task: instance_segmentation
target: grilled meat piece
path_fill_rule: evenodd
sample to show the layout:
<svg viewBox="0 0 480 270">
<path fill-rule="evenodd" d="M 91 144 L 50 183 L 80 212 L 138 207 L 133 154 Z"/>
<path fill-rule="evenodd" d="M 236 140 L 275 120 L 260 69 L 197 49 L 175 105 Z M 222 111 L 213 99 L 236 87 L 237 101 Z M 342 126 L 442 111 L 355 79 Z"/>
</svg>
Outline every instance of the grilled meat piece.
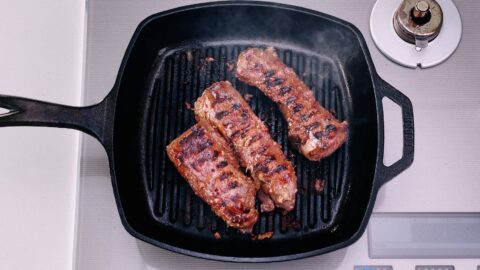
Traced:
<svg viewBox="0 0 480 270">
<path fill-rule="evenodd" d="M 258 189 L 254 180 L 246 176 L 240 171 L 238 163 L 225 139 L 216 131 L 201 123 L 195 125 L 173 141 L 167 147 L 167 152 L 170 159 L 174 164 L 177 169 L 190 185 L 195 193 L 199 197 L 210 205 L 215 214 L 222 218 L 229 226 L 239 229 L 243 232 L 251 232 L 252 229 L 258 218 L 258 212 L 255 207 L 255 196 Z"/>
<path fill-rule="evenodd" d="M 253 178 L 259 182 L 263 191 L 272 199 L 276 206 L 284 209 L 288 211 L 292 210 L 295 204 L 295 197 L 297 190 L 297 178 L 293 166 L 286 158 L 283 153 L 279 144 L 272 139 L 265 125 L 254 113 L 242 97 L 232 86 L 229 82 L 223 81 L 212 84 L 195 103 L 195 114 L 198 121 L 204 121 L 208 122 L 218 130 L 232 145 L 235 152 L 240 159 L 241 165 L 246 168 L 251 174 Z"/>
<path fill-rule="evenodd" d="M 288 67 L 281 61 L 273 48 L 271 47 L 265 49 L 251 48 L 242 52 L 238 58 L 236 76 L 242 81 L 250 85 L 258 88 L 268 97 L 279 105 L 281 111 L 288 123 L 289 140 L 304 156 L 311 160 L 316 161 L 328 156 L 341 146 L 345 141 L 347 137 L 347 121 L 341 122 L 338 120 L 316 100 L 313 92 L 299 78 L 292 69 Z"/>
</svg>

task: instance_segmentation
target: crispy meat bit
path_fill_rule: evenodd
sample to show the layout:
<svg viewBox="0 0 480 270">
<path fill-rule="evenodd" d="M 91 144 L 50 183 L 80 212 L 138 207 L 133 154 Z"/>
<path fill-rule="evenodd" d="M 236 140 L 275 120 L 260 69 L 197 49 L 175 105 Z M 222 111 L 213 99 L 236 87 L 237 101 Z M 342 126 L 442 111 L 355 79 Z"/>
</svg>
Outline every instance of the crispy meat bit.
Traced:
<svg viewBox="0 0 480 270">
<path fill-rule="evenodd" d="M 273 211 L 275 207 L 274 204 L 274 203 L 270 197 L 261 190 L 259 190 L 257 194 L 257 196 L 261 203 L 260 208 L 262 213 L 269 212 Z"/>
<path fill-rule="evenodd" d="M 318 178 L 313 181 L 313 189 L 314 189 L 316 193 L 320 193 L 323 192 L 325 185 L 325 181 L 322 179 Z"/>
<path fill-rule="evenodd" d="M 244 97 L 245 101 L 249 102 L 253 97 L 253 95 L 251 94 L 246 93 L 248 94 L 244 94 Z"/>
<path fill-rule="evenodd" d="M 188 110 L 193 110 L 193 107 L 191 103 L 187 102 L 185 102 L 185 108 Z"/>
<path fill-rule="evenodd" d="M 227 71 L 231 72 L 233 71 L 235 67 L 235 63 L 230 61 L 229 61 L 226 63 Z"/>
<path fill-rule="evenodd" d="M 254 235 L 252 236 L 252 240 L 256 241 L 257 240 L 262 240 L 269 239 L 273 237 L 273 232 L 264 232 L 266 233 L 257 234 L 259 235 Z"/>
</svg>

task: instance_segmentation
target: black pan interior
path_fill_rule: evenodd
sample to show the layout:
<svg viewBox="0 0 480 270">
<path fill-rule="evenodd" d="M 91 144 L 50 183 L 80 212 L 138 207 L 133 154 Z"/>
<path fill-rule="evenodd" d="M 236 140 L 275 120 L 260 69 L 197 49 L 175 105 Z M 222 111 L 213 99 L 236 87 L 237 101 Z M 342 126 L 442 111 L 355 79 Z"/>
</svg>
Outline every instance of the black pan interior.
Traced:
<svg viewBox="0 0 480 270">
<path fill-rule="evenodd" d="M 153 16 L 142 23 L 132 41 L 130 55 L 125 60 L 125 69 L 119 74 L 117 108 L 114 125 L 113 158 L 119 205 L 124 215 L 124 224 L 133 235 L 153 244 L 192 255 L 217 259 L 282 257 L 286 259 L 311 255 L 330 250 L 351 238 L 357 233 L 367 210 L 373 186 L 377 146 L 377 121 L 376 106 L 368 55 L 358 31 L 348 24 L 328 16 L 266 3 L 221 3 Z M 296 209 L 284 217 L 279 210 L 272 214 L 263 214 L 255 228 L 254 233 L 274 232 L 272 239 L 255 241 L 229 228 L 211 213 L 209 207 L 197 198 L 169 161 L 165 153 L 165 146 L 194 123 L 193 112 L 188 108 L 209 84 L 219 80 L 230 80 L 242 94 L 250 94 L 252 98 L 249 102 L 256 114 L 267 123 L 272 135 L 282 146 L 286 154 L 296 166 L 299 190 Z M 318 100 L 340 118 L 349 121 L 349 138 L 346 144 L 332 156 L 320 162 L 309 162 L 290 147 L 286 138 L 287 130 L 277 106 L 255 89 L 236 80 L 229 69 L 240 51 L 251 46 L 272 46 L 277 49 L 281 58 L 299 74 L 315 93 Z M 315 179 L 325 180 L 324 192 L 318 192 L 311 186 Z M 222 238 L 215 239 L 214 232 L 219 232 Z"/>
</svg>

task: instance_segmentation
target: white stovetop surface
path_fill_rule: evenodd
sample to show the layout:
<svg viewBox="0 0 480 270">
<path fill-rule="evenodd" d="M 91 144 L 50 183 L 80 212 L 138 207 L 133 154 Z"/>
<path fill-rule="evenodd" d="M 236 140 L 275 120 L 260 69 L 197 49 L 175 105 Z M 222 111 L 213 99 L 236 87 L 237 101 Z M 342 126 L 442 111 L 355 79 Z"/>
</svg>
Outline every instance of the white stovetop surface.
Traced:
<svg viewBox="0 0 480 270">
<path fill-rule="evenodd" d="M 0 269 L 72 269 L 73 250 L 75 206 L 78 164 L 79 132 L 70 130 L 18 127 L 18 128 L 0 128 Z M 83 0 L 62 1 L 54 0 L 32 1 L 6 1 L 0 1 L 0 94 L 16 95 L 53 102 L 80 106 L 81 98 L 85 5 Z"/>
<path fill-rule="evenodd" d="M 120 222 L 113 197 L 105 154 L 100 145 L 90 137 L 82 136 L 81 163 L 78 167 L 78 132 L 40 128 L 6 128 L 0 130 L 0 212 L 0 269 L 70 269 L 73 261 L 75 269 L 204 269 L 245 268 L 280 269 L 300 268 L 317 269 L 352 269 L 354 264 L 394 264 L 403 269 L 413 269 L 414 264 L 452 264 L 452 260 L 368 260 L 366 234 L 351 247 L 327 255 L 292 262 L 260 265 L 218 263 L 188 257 L 156 248 L 135 239 L 124 230 Z M 368 32 L 369 14 L 375 0 L 355 1 L 356 5 L 350 0 L 317 1 L 313 0 L 293 1 L 283 0 L 278 2 L 294 4 L 321 11 L 348 20 L 357 26 L 364 34 L 378 72 L 382 77 L 411 98 L 415 109 L 416 150 L 415 161 L 412 167 L 382 188 L 375 207 L 375 212 L 480 212 L 480 165 L 478 135 L 480 131 L 480 59 L 476 16 L 480 11 L 480 2 L 465 0 L 455 1 L 463 18 L 464 30 L 463 39 L 456 53 L 444 64 L 428 70 L 414 70 L 403 68 L 389 61 L 376 49 Z M 51 0 L 41 3 L 2 3 L 0 11 L 0 75 L 0 93 L 24 96 L 55 102 L 76 105 L 80 103 L 83 53 L 84 0 L 61 4 Z M 83 104 L 92 104 L 101 100 L 112 87 L 123 53 L 136 26 L 144 18 L 153 13 L 183 5 L 199 2 L 194 0 L 164 1 L 90 0 L 87 5 L 88 23 Z M 394 160 L 401 151 L 397 143 L 400 128 L 395 121 L 387 124 L 387 150 L 387 159 Z M 458 269 L 475 269 L 480 260 L 464 260 L 456 264 Z M 394 107 L 387 107 L 386 113 L 392 115 L 397 111 Z M 78 211 L 74 233 L 75 207 Z M 77 167 L 81 175 L 77 179 Z"/>
</svg>

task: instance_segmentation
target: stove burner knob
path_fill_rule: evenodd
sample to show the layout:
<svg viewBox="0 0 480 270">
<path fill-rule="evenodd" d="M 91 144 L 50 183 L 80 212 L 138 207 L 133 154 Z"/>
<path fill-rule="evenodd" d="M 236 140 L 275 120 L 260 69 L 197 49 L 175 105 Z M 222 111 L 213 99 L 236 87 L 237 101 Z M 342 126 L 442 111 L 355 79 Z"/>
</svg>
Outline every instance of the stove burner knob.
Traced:
<svg viewBox="0 0 480 270">
<path fill-rule="evenodd" d="M 403 40 L 412 44 L 415 44 L 417 51 L 419 51 L 428 46 L 428 43 L 436 38 L 440 32 L 443 21 L 443 13 L 439 4 L 434 0 L 404 0 L 395 13 L 393 20 L 393 25 L 396 32 Z"/>
<path fill-rule="evenodd" d="M 430 20 L 431 16 L 429 3 L 425 1 L 418 1 L 412 11 L 412 20 L 419 25 L 422 25 L 426 23 Z"/>
</svg>

